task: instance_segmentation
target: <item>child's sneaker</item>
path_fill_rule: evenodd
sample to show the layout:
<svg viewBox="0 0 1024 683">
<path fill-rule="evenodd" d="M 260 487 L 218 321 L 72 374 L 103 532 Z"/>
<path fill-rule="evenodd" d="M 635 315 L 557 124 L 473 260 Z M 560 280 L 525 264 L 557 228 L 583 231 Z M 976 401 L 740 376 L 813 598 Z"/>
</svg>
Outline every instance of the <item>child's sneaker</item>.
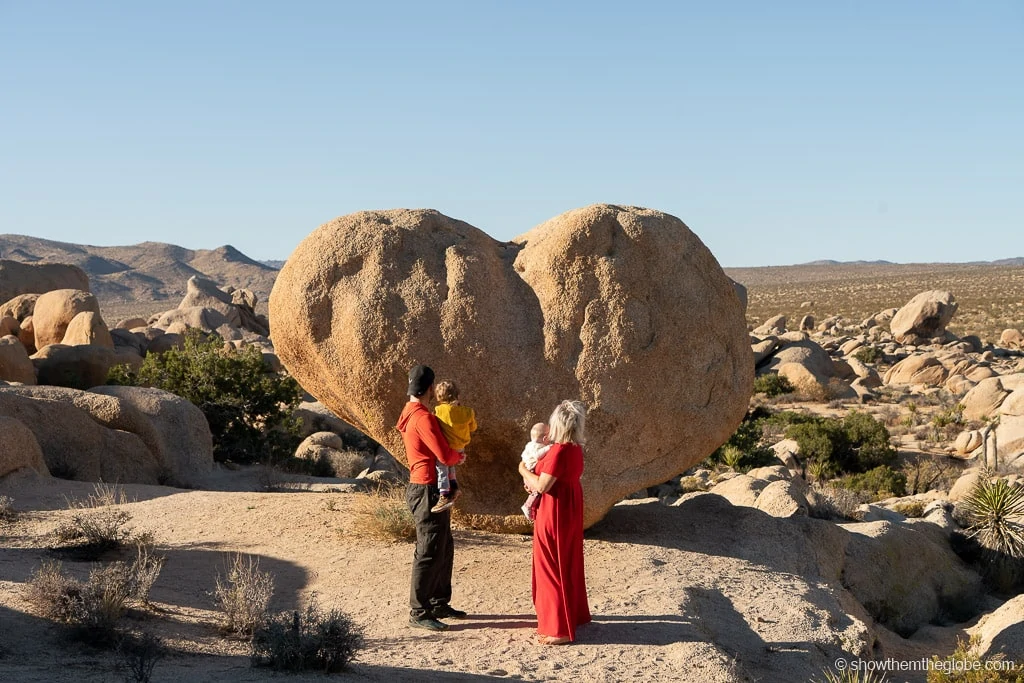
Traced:
<svg viewBox="0 0 1024 683">
<path fill-rule="evenodd" d="M 439 513 L 450 509 L 454 504 L 455 498 L 448 495 L 442 494 L 436 504 L 431 509 L 431 513 Z"/>
</svg>

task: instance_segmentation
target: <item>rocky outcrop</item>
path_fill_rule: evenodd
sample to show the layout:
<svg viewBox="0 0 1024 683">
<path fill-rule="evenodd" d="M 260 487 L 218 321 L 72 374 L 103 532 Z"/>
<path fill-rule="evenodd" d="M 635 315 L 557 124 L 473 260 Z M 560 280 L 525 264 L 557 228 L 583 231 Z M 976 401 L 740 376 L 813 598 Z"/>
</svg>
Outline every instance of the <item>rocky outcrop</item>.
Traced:
<svg viewBox="0 0 1024 683">
<path fill-rule="evenodd" d="M 76 266 L 56 263 L 30 264 L 0 258 L 0 301 L 8 302 L 14 297 L 24 294 L 41 294 L 55 290 L 68 289 L 89 291 L 89 281 L 85 272 Z"/>
<path fill-rule="evenodd" d="M 196 486 L 210 474 L 213 464 L 213 450 L 212 437 L 206 417 L 199 408 L 187 400 L 169 392 L 154 388 L 123 386 L 96 386 L 89 393 L 117 399 L 127 412 L 136 414 L 130 424 L 119 428 L 135 432 L 141 436 L 147 434 L 146 442 L 161 468 L 161 476 L 171 483 L 180 486 Z"/>
<path fill-rule="evenodd" d="M 0 380 L 8 382 L 14 382 L 31 385 L 36 383 L 36 371 L 27 351 L 17 337 L 11 335 L 0 338 Z"/>
<path fill-rule="evenodd" d="M 4 416 L 0 416 L 0 433 L 4 434 L 0 442 L 0 477 L 22 469 L 29 469 L 40 475 L 49 476 L 49 471 L 46 465 L 41 448 L 33 432 L 18 419 Z"/>
<path fill-rule="evenodd" d="M 597 205 L 559 215 L 510 243 L 499 243 L 470 225 L 429 210 L 364 212 L 342 217 L 317 229 L 299 245 L 279 275 L 269 302 L 274 344 L 280 359 L 302 386 L 332 411 L 397 454 L 405 453 L 395 423 L 405 401 L 408 368 L 417 363 L 431 364 L 439 376 L 458 380 L 465 402 L 475 409 L 481 420 L 460 474 L 465 492 L 460 506 L 471 523 L 505 528 L 505 515 L 515 515 L 522 500 L 516 465 L 531 424 L 545 419 L 563 398 L 581 399 L 589 406 L 586 476 L 584 480 L 585 524 L 592 525 L 616 502 L 636 490 L 665 481 L 706 457 L 732 433 L 746 411 L 754 368 L 741 304 L 733 286 L 710 253 L 679 219 L 653 210 Z"/>
<path fill-rule="evenodd" d="M 116 365 L 127 365 L 137 370 L 143 359 L 130 349 L 91 345 L 69 346 L 61 344 L 50 344 L 32 356 L 39 384 L 74 388 L 83 390 L 106 383 L 110 368 Z"/>
<path fill-rule="evenodd" d="M 33 321 L 35 347 L 40 350 L 48 345 L 61 343 L 72 320 L 80 313 L 89 311 L 99 315 L 99 305 L 94 295 L 86 291 L 71 289 L 61 289 L 44 293 L 37 299 L 32 317 Z"/>
<path fill-rule="evenodd" d="M 68 402 L 41 399 L 20 393 L 32 388 L 0 388 L 0 416 L 17 419 L 32 431 L 42 451 L 46 465 L 54 476 L 85 481 L 157 484 L 160 478 L 160 467 L 145 444 L 136 434 L 106 427 L 95 420 L 86 412 Z"/>
<path fill-rule="evenodd" d="M 65 345 L 92 345 L 113 348 L 114 344 L 109 331 L 101 316 L 97 313 L 92 311 L 85 311 L 76 315 L 68 325 L 61 343 Z"/>
<path fill-rule="evenodd" d="M 919 340 L 934 338 L 943 335 L 947 326 L 957 309 L 954 296 L 949 291 L 931 290 L 922 292 L 915 296 L 897 312 L 890 322 L 890 329 L 895 339 L 902 343 L 913 343 Z"/>
</svg>

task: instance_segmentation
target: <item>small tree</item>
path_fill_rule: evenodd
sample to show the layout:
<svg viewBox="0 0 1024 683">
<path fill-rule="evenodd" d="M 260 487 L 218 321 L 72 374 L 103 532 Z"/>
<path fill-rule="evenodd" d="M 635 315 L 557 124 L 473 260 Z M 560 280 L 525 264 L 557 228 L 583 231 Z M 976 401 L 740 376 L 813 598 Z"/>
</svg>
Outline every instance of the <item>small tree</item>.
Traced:
<svg viewBox="0 0 1024 683">
<path fill-rule="evenodd" d="M 268 461 L 277 462 L 291 457 L 299 443 L 297 424 L 291 414 L 300 401 L 300 388 L 293 378 L 268 372 L 260 351 L 253 345 L 241 348 L 225 347 L 219 337 L 207 337 L 197 330 L 188 330 L 183 348 L 147 355 L 139 370 L 133 373 L 122 365 L 112 370 L 107 382 L 114 384 L 156 387 L 186 398 L 201 409 L 209 423 L 214 443 L 215 460 L 247 463 Z"/>
</svg>

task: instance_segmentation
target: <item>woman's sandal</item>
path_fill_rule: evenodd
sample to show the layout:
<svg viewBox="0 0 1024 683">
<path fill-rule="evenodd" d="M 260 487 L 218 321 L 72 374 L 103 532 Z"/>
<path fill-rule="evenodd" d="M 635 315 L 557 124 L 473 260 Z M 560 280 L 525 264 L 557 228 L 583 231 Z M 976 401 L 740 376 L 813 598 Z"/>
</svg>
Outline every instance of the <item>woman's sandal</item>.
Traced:
<svg viewBox="0 0 1024 683">
<path fill-rule="evenodd" d="M 567 637 L 543 636 L 538 636 L 538 642 L 542 645 L 561 645 L 570 643 L 571 639 Z"/>
</svg>

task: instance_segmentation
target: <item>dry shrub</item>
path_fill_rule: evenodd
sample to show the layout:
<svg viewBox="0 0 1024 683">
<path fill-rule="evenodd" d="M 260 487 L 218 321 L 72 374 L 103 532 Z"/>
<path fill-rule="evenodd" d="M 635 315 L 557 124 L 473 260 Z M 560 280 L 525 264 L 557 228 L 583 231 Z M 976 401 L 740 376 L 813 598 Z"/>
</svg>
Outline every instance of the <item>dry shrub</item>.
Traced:
<svg viewBox="0 0 1024 683">
<path fill-rule="evenodd" d="M 128 498 L 122 486 L 115 484 L 108 484 L 101 481 L 94 484 L 94 492 L 82 500 L 67 500 L 68 508 L 73 509 L 98 508 L 124 504 L 134 502 Z"/>
<path fill-rule="evenodd" d="M 228 562 L 224 577 L 218 575 L 216 580 L 215 597 L 218 608 L 225 613 L 224 631 L 231 634 L 248 637 L 252 635 L 255 629 L 266 617 L 268 604 L 273 594 L 273 578 L 270 573 L 260 571 L 258 559 L 240 554 L 234 554 Z"/>
<path fill-rule="evenodd" d="M 76 549 L 98 557 L 104 551 L 120 548 L 131 538 L 132 530 L 128 525 L 132 517 L 127 511 L 113 508 L 102 508 L 100 509 L 84 511 L 73 515 L 71 520 L 61 524 L 54 532 L 57 539 L 62 543 L 75 545 Z"/>
<path fill-rule="evenodd" d="M 353 524 L 359 535 L 379 540 L 399 542 L 414 540 L 416 535 L 416 524 L 400 487 L 388 488 L 382 487 L 375 492 L 359 496 L 356 500 L 353 510 Z"/>
<path fill-rule="evenodd" d="M 98 646 L 111 646 L 117 642 L 117 623 L 124 614 L 133 595 L 133 580 L 131 567 L 121 562 L 94 567 L 84 583 L 64 574 L 61 563 L 43 563 L 27 584 L 26 599 L 40 611 L 41 615 L 69 626 L 72 638 Z"/>
<path fill-rule="evenodd" d="M 908 518 L 919 518 L 924 516 L 924 510 L 927 504 L 923 501 L 917 500 L 906 500 L 897 502 L 890 506 L 890 509 Z"/>
<path fill-rule="evenodd" d="M 134 597 L 143 605 L 150 606 L 149 594 L 156 580 L 159 576 L 166 561 L 166 556 L 154 554 L 151 545 L 140 543 L 137 546 L 137 556 L 133 566 Z"/>
<path fill-rule="evenodd" d="M 1001 653 L 988 656 L 984 661 L 977 653 L 981 643 L 979 635 L 971 635 L 969 642 L 958 638 L 956 651 L 944 659 L 933 655 L 927 676 L 927 683 L 1024 683 L 1024 659 L 1006 660 L 1005 655 Z"/>
<path fill-rule="evenodd" d="M 149 632 L 124 634 L 119 643 L 118 650 L 123 664 L 128 671 L 127 680 L 139 683 L 146 683 L 151 680 L 153 671 L 158 661 L 166 656 L 167 650 L 160 638 Z"/>
<path fill-rule="evenodd" d="M 361 628 L 339 609 L 325 613 L 319 608 L 314 594 L 303 611 L 283 612 L 271 617 L 252 635 L 252 660 L 254 665 L 271 667 L 275 670 L 293 671 L 318 670 L 328 674 L 343 671 L 364 642 Z"/>
<path fill-rule="evenodd" d="M 9 523 L 16 521 L 17 517 L 17 512 L 13 506 L 13 499 L 8 496 L 4 495 L 0 497 L 0 522 Z"/>
<path fill-rule="evenodd" d="M 855 492 L 847 489 L 828 485 L 822 485 L 815 483 L 811 488 L 815 494 L 810 512 L 810 516 L 821 519 L 832 520 L 857 520 L 859 516 L 857 509 L 864 501 L 862 497 Z"/>
</svg>

